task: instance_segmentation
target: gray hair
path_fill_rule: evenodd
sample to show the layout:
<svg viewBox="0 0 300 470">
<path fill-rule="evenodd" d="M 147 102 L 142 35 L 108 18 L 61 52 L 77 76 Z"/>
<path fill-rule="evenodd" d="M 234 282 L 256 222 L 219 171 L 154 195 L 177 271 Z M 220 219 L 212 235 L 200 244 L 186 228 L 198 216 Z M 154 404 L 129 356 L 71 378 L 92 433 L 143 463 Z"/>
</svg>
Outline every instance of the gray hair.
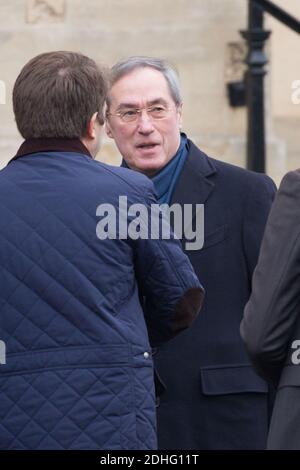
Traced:
<svg viewBox="0 0 300 470">
<path fill-rule="evenodd" d="M 162 73 L 166 80 L 169 88 L 170 93 L 176 105 L 182 104 L 182 98 L 178 74 L 175 68 L 168 62 L 162 59 L 144 56 L 132 56 L 117 63 L 111 68 L 110 75 L 110 88 L 120 79 L 134 70 L 140 68 L 152 68 Z M 107 106 L 110 107 L 110 98 L 108 93 L 107 100 Z"/>
</svg>

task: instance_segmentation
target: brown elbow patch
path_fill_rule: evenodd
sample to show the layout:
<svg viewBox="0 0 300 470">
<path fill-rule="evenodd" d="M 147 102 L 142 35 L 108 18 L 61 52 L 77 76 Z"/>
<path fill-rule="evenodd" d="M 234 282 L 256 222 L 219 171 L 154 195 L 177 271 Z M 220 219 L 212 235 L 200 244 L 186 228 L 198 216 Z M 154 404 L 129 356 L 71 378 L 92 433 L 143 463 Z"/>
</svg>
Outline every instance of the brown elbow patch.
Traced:
<svg viewBox="0 0 300 470">
<path fill-rule="evenodd" d="M 204 290 L 200 288 L 190 288 L 185 294 L 176 305 L 175 312 L 172 329 L 174 333 L 178 333 L 183 330 L 189 327 L 195 319 L 201 309 L 203 303 L 204 297 Z"/>
</svg>

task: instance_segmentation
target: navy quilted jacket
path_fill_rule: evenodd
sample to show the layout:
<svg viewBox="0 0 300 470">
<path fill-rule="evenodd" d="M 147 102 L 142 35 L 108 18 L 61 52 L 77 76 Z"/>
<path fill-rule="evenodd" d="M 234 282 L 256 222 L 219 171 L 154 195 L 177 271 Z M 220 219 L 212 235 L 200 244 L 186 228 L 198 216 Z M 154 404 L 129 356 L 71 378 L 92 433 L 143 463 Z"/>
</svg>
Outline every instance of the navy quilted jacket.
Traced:
<svg viewBox="0 0 300 470">
<path fill-rule="evenodd" d="M 0 174 L 0 339 L 6 343 L 6 364 L 0 364 L 0 449 L 156 449 L 156 439 L 152 360 L 149 339 L 153 345 L 161 343 L 189 325 L 199 310 L 202 298 L 202 290 L 187 258 L 182 252 L 178 240 L 100 240 L 96 234 L 98 218 L 95 211 L 100 203 L 108 203 L 117 206 L 119 195 L 128 195 L 128 205 L 141 202 L 148 206 L 155 201 L 152 184 L 146 177 L 126 169 L 111 167 L 94 161 L 79 142 L 41 143 L 37 140 L 24 143 L 17 155 Z M 146 304 L 145 317 L 140 302 L 141 294 Z"/>
</svg>

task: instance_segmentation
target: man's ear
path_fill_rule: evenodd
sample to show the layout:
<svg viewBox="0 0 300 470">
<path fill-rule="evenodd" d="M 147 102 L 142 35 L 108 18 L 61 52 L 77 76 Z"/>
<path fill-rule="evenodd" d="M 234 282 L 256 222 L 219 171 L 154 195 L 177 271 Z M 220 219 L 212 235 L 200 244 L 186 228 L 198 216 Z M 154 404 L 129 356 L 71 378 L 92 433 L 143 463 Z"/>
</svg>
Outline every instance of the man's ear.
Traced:
<svg viewBox="0 0 300 470">
<path fill-rule="evenodd" d="M 100 125 L 98 118 L 98 112 L 95 112 L 92 116 L 88 124 L 86 133 L 88 138 L 93 139 L 97 138 L 96 125 Z"/>
<path fill-rule="evenodd" d="M 112 133 L 110 125 L 108 119 L 106 119 L 105 124 L 105 129 L 108 136 L 109 137 L 113 139 L 114 138 Z"/>
<path fill-rule="evenodd" d="M 178 105 L 178 111 L 177 109 L 178 115 L 178 121 L 179 129 L 183 128 L 182 127 L 182 104 Z"/>
</svg>

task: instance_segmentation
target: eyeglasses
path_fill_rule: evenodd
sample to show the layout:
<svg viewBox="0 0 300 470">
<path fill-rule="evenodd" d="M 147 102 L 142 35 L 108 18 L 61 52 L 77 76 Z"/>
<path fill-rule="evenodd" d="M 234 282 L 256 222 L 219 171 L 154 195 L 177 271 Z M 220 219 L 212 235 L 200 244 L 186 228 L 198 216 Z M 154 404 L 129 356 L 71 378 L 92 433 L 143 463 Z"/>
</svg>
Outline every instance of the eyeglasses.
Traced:
<svg viewBox="0 0 300 470">
<path fill-rule="evenodd" d="M 132 122 L 136 122 L 141 114 L 143 109 L 145 109 L 148 115 L 154 120 L 158 120 L 166 118 L 170 109 L 166 106 L 162 105 L 155 105 L 145 108 L 131 108 L 127 109 L 125 108 L 115 114 L 111 113 L 107 113 L 107 116 L 111 115 L 112 116 L 118 116 L 123 122 L 127 123 Z"/>
</svg>

